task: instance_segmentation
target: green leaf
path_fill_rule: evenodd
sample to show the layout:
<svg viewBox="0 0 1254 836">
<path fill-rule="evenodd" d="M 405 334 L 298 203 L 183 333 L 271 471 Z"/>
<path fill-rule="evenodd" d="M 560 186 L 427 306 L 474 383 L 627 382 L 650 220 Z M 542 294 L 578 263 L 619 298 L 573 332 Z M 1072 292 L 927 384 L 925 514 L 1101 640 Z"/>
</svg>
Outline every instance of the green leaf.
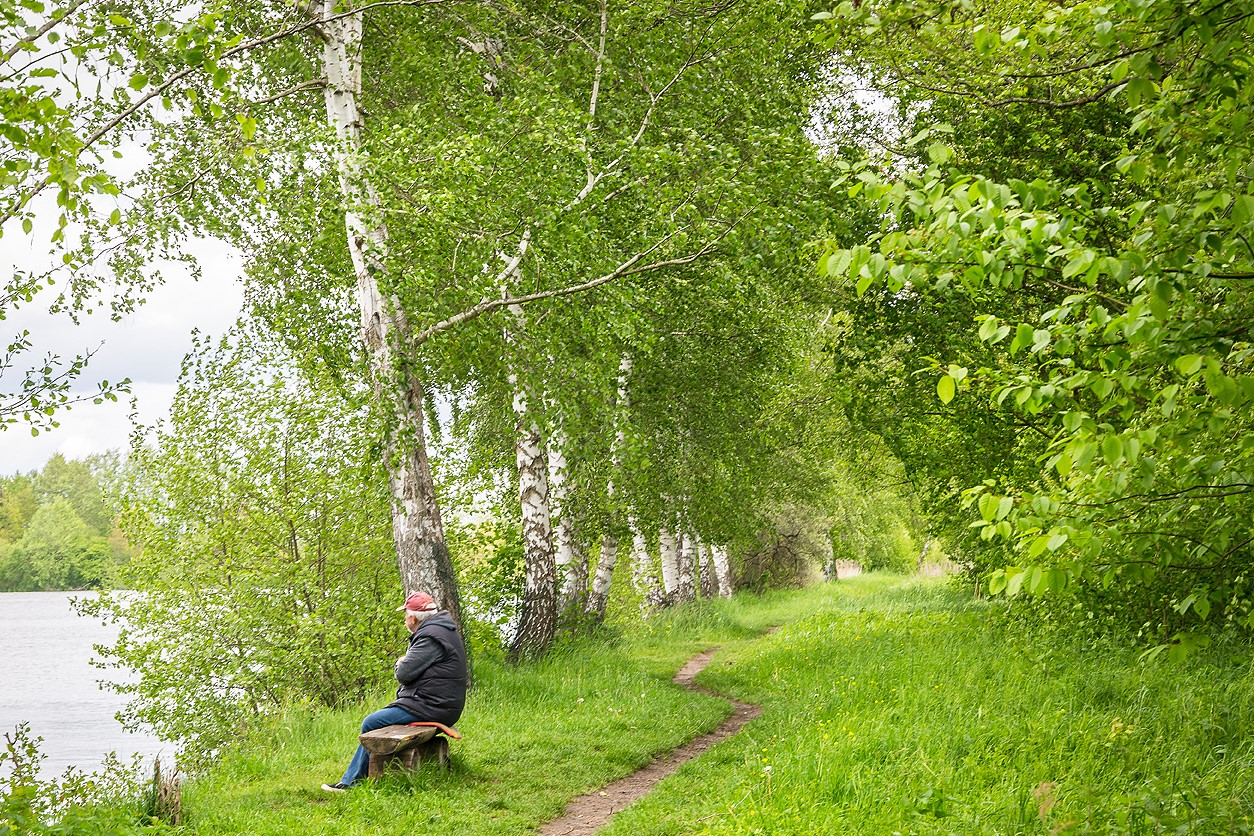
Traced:
<svg viewBox="0 0 1254 836">
<path fill-rule="evenodd" d="M 946 374 L 939 379 L 937 383 L 937 392 L 940 399 L 944 404 L 948 404 L 954 399 L 956 392 L 956 386 L 953 378 Z"/>
<path fill-rule="evenodd" d="M 1254 195 L 1239 195 L 1235 197 L 1232 206 L 1232 218 L 1235 223 L 1242 225 L 1249 223 L 1254 217 Z"/>
<path fill-rule="evenodd" d="M 1026 578 L 1027 572 L 1016 570 L 1009 577 L 1006 584 L 1005 592 L 1008 597 L 1014 597 L 1019 593 Z"/>
<path fill-rule="evenodd" d="M 1199 595 L 1192 608 L 1202 620 L 1206 620 L 1211 609 L 1210 599 L 1208 594 L 1204 593 Z"/>
<path fill-rule="evenodd" d="M 952 157 L 953 153 L 949 147 L 942 143 L 932 143 L 927 150 L 928 155 L 932 162 L 938 165 L 943 165 Z"/>
<path fill-rule="evenodd" d="M 1014 503 L 1012 497 L 1006 496 L 999 499 L 995 516 L 995 520 L 1001 520 L 1005 518 L 1013 508 Z"/>
<path fill-rule="evenodd" d="M 1122 440 L 1119 436 L 1113 435 L 1108 435 L 1101 441 L 1101 451 L 1103 456 L 1108 463 L 1112 465 L 1117 464 L 1123 457 L 1124 445 Z"/>
<path fill-rule="evenodd" d="M 1204 356 L 1196 354 L 1184 355 L 1176 359 L 1175 364 L 1176 368 L 1183 374 L 1191 376 L 1200 370 L 1204 361 Z"/>
<path fill-rule="evenodd" d="M 1045 589 L 1045 573 L 1042 567 L 1038 565 L 1030 568 L 1028 580 L 1028 592 L 1033 595 L 1041 595 Z"/>
</svg>

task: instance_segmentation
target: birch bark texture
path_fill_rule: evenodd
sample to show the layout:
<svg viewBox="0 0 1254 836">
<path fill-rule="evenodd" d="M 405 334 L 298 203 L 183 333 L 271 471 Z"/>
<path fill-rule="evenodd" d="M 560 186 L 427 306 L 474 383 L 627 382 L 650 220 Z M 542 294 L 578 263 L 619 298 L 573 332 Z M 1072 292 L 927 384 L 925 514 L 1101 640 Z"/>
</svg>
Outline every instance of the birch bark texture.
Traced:
<svg viewBox="0 0 1254 836">
<path fill-rule="evenodd" d="M 362 13 L 344 14 L 332 0 L 325 0 L 317 7 L 323 39 L 322 62 L 327 82 L 324 93 L 327 119 L 337 138 L 335 160 L 344 207 L 347 244 L 356 280 L 356 297 L 360 312 L 360 337 L 365 347 L 375 401 L 388 413 L 389 427 L 384 446 L 391 498 L 392 527 L 402 585 L 406 594 L 424 590 L 461 625 L 461 614 L 456 579 L 448 552 L 427 453 L 423 417 L 424 388 L 418 377 L 397 361 L 395 348 L 406 340 L 409 330 L 402 312 L 393 307 L 380 291 L 379 276 L 384 272 L 388 243 L 387 229 L 381 219 L 381 204 L 366 172 L 362 114 L 359 104 L 362 81 Z"/>
<path fill-rule="evenodd" d="M 575 516 L 569 505 L 569 464 L 566 454 L 568 439 L 559 422 L 554 427 L 550 435 L 547 460 L 548 464 L 550 511 L 554 534 L 555 573 L 560 584 L 557 607 L 559 615 L 567 612 L 577 605 L 582 593 L 581 575 L 586 578 L 586 567 L 582 567 L 585 559 L 579 548 Z"/>
<path fill-rule="evenodd" d="M 690 602 L 696 599 L 696 558 L 695 537 L 689 532 L 684 532 L 680 537 L 680 543 L 678 553 L 678 598 L 680 602 Z"/>
<path fill-rule="evenodd" d="M 525 352 L 521 345 L 526 326 L 526 317 L 521 305 L 509 305 L 513 325 L 505 328 L 505 342 L 512 350 L 509 384 L 513 391 L 513 409 L 515 416 L 515 456 L 518 478 L 524 554 L 524 591 L 519 623 L 511 644 L 510 653 L 514 658 L 533 657 L 546 651 L 557 632 L 557 573 L 554 552 L 551 512 L 549 503 L 548 470 L 542 434 L 532 406 L 534 400 L 517 366 Z M 527 251 L 530 236 L 524 233 L 514 257 L 507 260 L 508 277 L 502 293 L 508 298 L 510 285 L 517 281 L 520 265 Z"/>
<path fill-rule="evenodd" d="M 663 591 L 666 596 L 671 596 L 676 592 L 679 586 L 678 545 L 675 536 L 667 526 L 663 525 L 659 530 L 659 546 Z"/>
<path fill-rule="evenodd" d="M 717 581 L 719 596 L 726 598 L 730 598 L 733 592 L 730 569 L 730 562 L 727 548 L 723 546 L 711 546 L 710 549 Z"/>
<path fill-rule="evenodd" d="M 700 568 L 700 580 L 699 587 L 701 596 L 709 598 L 714 597 L 717 593 L 717 581 L 714 569 L 711 551 L 708 545 L 702 541 L 698 540 L 698 564 Z"/>
<path fill-rule="evenodd" d="M 613 575 L 619 552 L 619 542 L 613 530 L 621 520 L 621 511 L 615 509 L 618 491 L 616 480 L 623 469 L 623 452 L 626 445 L 626 430 L 627 414 L 630 408 L 629 386 L 632 363 L 630 354 L 623 354 L 620 360 L 614 409 L 614 429 L 615 435 L 611 448 L 611 465 L 610 478 L 607 485 L 607 494 L 611 506 L 610 531 L 604 535 L 597 568 L 589 594 L 586 611 L 598 621 L 604 620 Z"/>
<path fill-rule="evenodd" d="M 629 515 L 628 523 L 632 536 L 631 559 L 633 584 L 637 591 L 647 600 L 653 597 L 658 587 L 656 575 L 648 548 L 648 541 L 637 520 L 634 515 Z"/>
</svg>

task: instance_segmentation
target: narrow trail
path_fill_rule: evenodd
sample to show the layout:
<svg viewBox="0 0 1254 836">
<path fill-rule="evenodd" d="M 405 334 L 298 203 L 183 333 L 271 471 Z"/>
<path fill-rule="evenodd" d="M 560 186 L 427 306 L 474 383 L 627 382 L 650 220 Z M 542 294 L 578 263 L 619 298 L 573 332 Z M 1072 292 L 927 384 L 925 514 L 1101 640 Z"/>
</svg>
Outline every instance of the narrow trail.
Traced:
<svg viewBox="0 0 1254 836">
<path fill-rule="evenodd" d="M 677 770 L 682 764 L 699 756 L 716 744 L 736 734 L 743 726 L 763 713 L 760 706 L 739 702 L 692 684 L 695 678 L 708 664 L 719 648 L 712 648 L 690 659 L 676 675 L 672 681 L 691 690 L 728 700 L 734 707 L 734 714 L 715 729 L 659 756 L 645 767 L 598 790 L 572 799 L 562 816 L 547 823 L 538 830 L 538 836 L 590 836 L 607 824 L 611 817 L 648 793 L 657 783 Z"/>
</svg>

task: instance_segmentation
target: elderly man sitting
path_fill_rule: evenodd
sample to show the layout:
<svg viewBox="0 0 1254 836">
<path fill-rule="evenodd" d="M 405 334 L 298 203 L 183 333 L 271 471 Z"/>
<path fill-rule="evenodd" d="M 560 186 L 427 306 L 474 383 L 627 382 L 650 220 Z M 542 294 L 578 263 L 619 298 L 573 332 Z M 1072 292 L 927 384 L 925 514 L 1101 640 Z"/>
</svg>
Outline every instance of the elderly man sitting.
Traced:
<svg viewBox="0 0 1254 836">
<path fill-rule="evenodd" d="M 425 592 L 416 592 L 408 597 L 399 611 L 405 611 L 405 624 L 410 634 L 408 650 L 395 664 L 395 676 L 399 684 L 395 700 L 387 706 L 368 715 L 362 722 L 361 729 L 363 733 L 388 726 L 423 721 L 432 721 L 451 726 L 459 719 L 464 707 L 467 688 L 467 664 L 464 644 L 449 613 L 438 610 L 433 598 Z M 367 775 L 370 754 L 360 744 L 343 776 L 336 784 L 323 784 L 321 789 L 331 792 L 344 792 Z"/>
</svg>

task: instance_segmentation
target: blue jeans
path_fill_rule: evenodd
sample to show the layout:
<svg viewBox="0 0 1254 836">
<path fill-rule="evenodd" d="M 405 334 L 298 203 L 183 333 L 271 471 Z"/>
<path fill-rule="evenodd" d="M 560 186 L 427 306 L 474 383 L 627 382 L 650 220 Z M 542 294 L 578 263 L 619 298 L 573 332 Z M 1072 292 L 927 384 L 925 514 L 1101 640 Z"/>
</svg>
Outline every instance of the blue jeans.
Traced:
<svg viewBox="0 0 1254 836">
<path fill-rule="evenodd" d="M 416 722 L 419 718 L 398 707 L 386 707 L 370 714 L 362 722 L 361 729 L 363 733 L 394 725 Z M 360 744 L 340 782 L 346 786 L 350 786 L 368 775 L 369 752 Z"/>
</svg>

